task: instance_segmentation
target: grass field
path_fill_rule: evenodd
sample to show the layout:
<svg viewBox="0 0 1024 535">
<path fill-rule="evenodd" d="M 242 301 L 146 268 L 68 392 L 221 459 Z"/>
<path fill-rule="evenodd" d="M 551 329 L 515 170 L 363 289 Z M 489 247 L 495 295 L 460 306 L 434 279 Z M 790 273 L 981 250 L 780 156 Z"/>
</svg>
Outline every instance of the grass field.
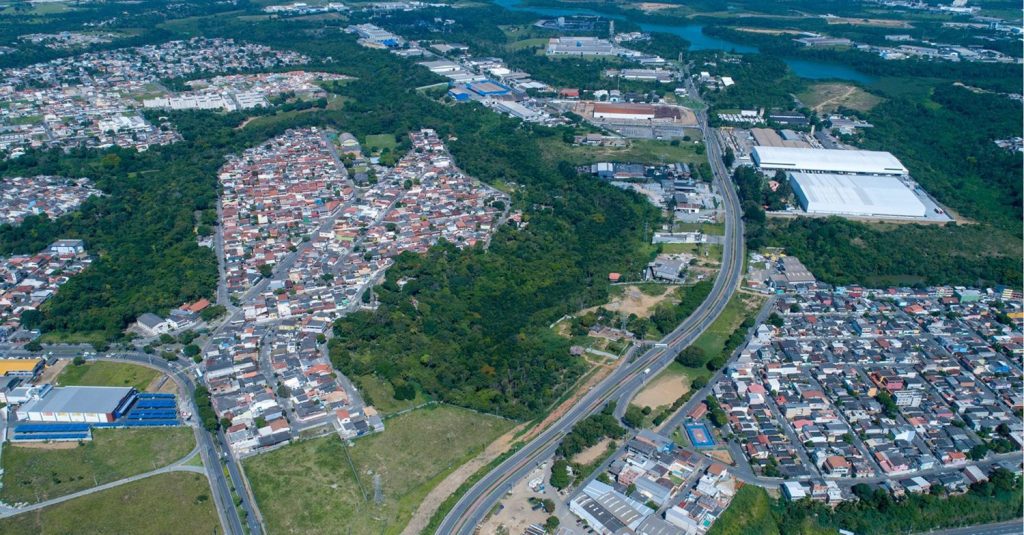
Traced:
<svg viewBox="0 0 1024 535">
<path fill-rule="evenodd" d="M 563 159 L 575 165 L 582 165 L 606 161 L 627 163 L 697 163 L 706 162 L 706 155 L 698 153 L 698 145 L 693 142 L 680 141 L 675 147 L 669 141 L 647 140 L 634 140 L 628 148 L 606 147 L 571 146 L 556 138 L 541 139 L 541 146 L 546 158 L 552 161 Z M 695 131 L 692 135 L 694 139 L 699 139 L 699 132 Z"/>
<path fill-rule="evenodd" d="M 56 383 L 61 386 L 132 386 L 139 390 L 143 390 L 156 378 L 161 374 L 157 371 L 143 366 L 125 363 L 100 361 L 101 362 L 90 362 L 79 366 L 71 365 L 67 366 L 57 378 Z"/>
<path fill-rule="evenodd" d="M 707 330 L 695 341 L 694 345 L 704 350 L 709 360 L 720 354 L 724 343 L 748 315 L 755 314 L 764 298 L 741 294 L 734 294 L 723 311 Z"/>
<path fill-rule="evenodd" d="M 387 420 L 385 432 L 356 440 L 348 450 L 337 436 L 330 436 L 301 442 L 246 460 L 245 468 L 270 533 L 337 533 L 340 526 L 345 526 L 344 531 L 353 534 L 387 534 L 400 532 L 426 494 L 451 471 L 463 463 L 511 427 L 513 422 L 449 406 L 419 410 Z M 373 503 L 374 474 L 380 474 L 384 501 L 379 507 Z"/>
<path fill-rule="evenodd" d="M 516 51 L 528 48 L 545 47 L 548 42 L 548 38 L 531 38 L 517 41 L 506 45 L 506 49 L 512 51 Z"/>
<path fill-rule="evenodd" d="M 697 255 L 700 259 L 715 262 L 720 262 L 723 252 L 723 248 L 721 244 L 697 244 L 675 243 L 662 244 L 662 252 L 666 254 L 677 254 L 684 253 Z"/>
<path fill-rule="evenodd" d="M 33 503 L 61 496 L 165 466 L 185 456 L 195 445 L 193 431 L 186 427 L 169 428 L 127 429 L 97 429 L 93 431 L 93 440 L 67 449 L 48 449 L 26 446 L 6 445 L 0 458 L 4 471 L 0 500 L 10 504 L 22 502 Z"/>
<path fill-rule="evenodd" d="M 879 97 L 869 93 L 854 85 L 839 83 L 818 83 L 810 86 L 796 96 L 807 106 L 818 111 L 834 111 L 841 106 L 862 111 L 867 111 L 871 109 L 883 100 Z"/>
<path fill-rule="evenodd" d="M 90 533 L 130 534 L 223 534 L 214 506 L 208 481 L 203 475 L 179 472 L 158 475 L 0 521 L 0 532 L 15 535 Z"/>
<path fill-rule="evenodd" d="M 394 151 L 397 146 L 397 142 L 393 134 L 379 134 L 377 135 L 367 135 L 363 147 L 366 151 L 378 152 L 386 148 Z"/>
<path fill-rule="evenodd" d="M 692 232 L 696 231 L 711 235 L 723 236 L 725 233 L 725 227 L 724 223 L 686 223 L 676 222 L 674 230 L 676 232 Z"/>
<path fill-rule="evenodd" d="M 429 400 L 418 390 L 415 398 L 411 400 L 394 400 L 394 390 L 391 384 L 372 375 L 363 375 L 355 378 L 358 386 L 363 395 L 369 399 L 368 403 L 372 404 L 383 415 L 391 414 L 403 410 L 425 403 Z"/>
</svg>

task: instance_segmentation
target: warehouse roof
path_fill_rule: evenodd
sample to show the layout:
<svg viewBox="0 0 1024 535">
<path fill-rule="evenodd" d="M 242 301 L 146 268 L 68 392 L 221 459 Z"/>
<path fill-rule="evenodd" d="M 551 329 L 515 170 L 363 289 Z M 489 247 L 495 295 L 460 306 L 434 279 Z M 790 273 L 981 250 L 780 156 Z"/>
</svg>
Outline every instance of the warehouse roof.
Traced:
<svg viewBox="0 0 1024 535">
<path fill-rule="evenodd" d="M 796 173 L 789 173 L 792 187 L 808 213 L 827 213 L 872 216 L 884 215 L 910 217 L 922 217 L 926 215 L 926 208 L 911 189 L 898 178 L 893 176 L 878 176 Z"/>
<path fill-rule="evenodd" d="M 798 171 L 875 174 L 880 175 L 905 175 L 910 173 L 895 156 L 888 152 L 875 151 L 822 149 L 783 147 L 768 147 L 758 146 L 753 149 L 753 159 L 758 166 L 765 169 L 778 169 Z"/>
<path fill-rule="evenodd" d="M 71 386 L 73 387 L 55 387 L 42 398 L 29 401 L 22 406 L 19 412 L 53 412 L 96 413 L 112 413 L 118 406 L 134 389 L 130 387 Z"/>
<path fill-rule="evenodd" d="M 32 373 L 40 364 L 43 359 L 2 359 L 0 362 L 0 376 L 6 375 L 10 373 Z"/>
</svg>

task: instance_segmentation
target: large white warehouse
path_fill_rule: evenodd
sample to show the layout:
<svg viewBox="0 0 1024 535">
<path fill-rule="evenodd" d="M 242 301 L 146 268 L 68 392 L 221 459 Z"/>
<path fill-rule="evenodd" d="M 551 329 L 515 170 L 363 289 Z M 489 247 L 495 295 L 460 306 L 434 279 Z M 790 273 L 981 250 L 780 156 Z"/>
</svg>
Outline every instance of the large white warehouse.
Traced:
<svg viewBox="0 0 1024 535">
<path fill-rule="evenodd" d="M 902 176 L 910 173 L 895 156 L 888 152 L 877 151 L 825 149 L 757 146 L 753 148 L 752 157 L 755 164 L 762 170 L 776 170 L 833 173 L 841 173 Z"/>
<path fill-rule="evenodd" d="M 794 193 L 801 206 L 807 213 L 865 216 L 925 217 L 927 209 L 912 190 L 898 178 L 894 176 L 849 175 L 793 172 L 788 174 Z"/>
</svg>

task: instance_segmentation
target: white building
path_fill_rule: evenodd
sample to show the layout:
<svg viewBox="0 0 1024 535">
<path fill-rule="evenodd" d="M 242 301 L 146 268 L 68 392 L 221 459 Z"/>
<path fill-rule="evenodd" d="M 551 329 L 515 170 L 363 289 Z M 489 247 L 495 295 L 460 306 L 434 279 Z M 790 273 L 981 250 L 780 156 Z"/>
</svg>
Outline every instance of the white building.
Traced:
<svg viewBox="0 0 1024 535">
<path fill-rule="evenodd" d="M 73 387 L 56 387 L 25 403 L 16 410 L 17 420 L 37 422 L 86 422 L 93 423 L 112 422 L 128 409 L 135 397 L 135 389 L 131 387 L 114 387 L 77 386 Z"/>
<path fill-rule="evenodd" d="M 799 204 L 807 213 L 867 216 L 925 217 L 927 209 L 912 190 L 896 176 L 821 174 L 807 173 L 789 173 L 789 180 Z"/>
<path fill-rule="evenodd" d="M 756 166 L 763 170 L 799 171 L 817 173 L 838 173 L 905 176 L 910 173 L 895 156 L 888 152 L 877 151 L 825 149 L 757 146 L 753 148 L 752 157 Z"/>
</svg>

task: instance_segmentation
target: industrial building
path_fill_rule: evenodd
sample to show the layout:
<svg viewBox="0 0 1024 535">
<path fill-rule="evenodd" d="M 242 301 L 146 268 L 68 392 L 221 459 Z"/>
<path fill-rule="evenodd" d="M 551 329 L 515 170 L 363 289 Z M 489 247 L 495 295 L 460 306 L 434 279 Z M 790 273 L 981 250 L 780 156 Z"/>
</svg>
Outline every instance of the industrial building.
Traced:
<svg viewBox="0 0 1024 535">
<path fill-rule="evenodd" d="M 30 422 L 93 423 L 106 423 L 113 422 L 126 412 L 137 399 L 137 391 L 131 387 L 74 386 L 49 388 L 42 392 L 40 396 L 25 403 L 16 410 L 17 420 Z"/>
<path fill-rule="evenodd" d="M 835 173 L 904 176 L 910 173 L 892 153 L 880 151 L 848 150 L 758 146 L 753 148 L 752 158 L 756 166 L 762 170 L 779 170 L 818 173 Z"/>
<path fill-rule="evenodd" d="M 625 51 L 607 40 L 595 37 L 583 37 L 562 36 L 550 38 L 546 50 L 547 55 L 597 56 L 616 56 L 621 54 Z"/>
<path fill-rule="evenodd" d="M 13 376 L 33 378 L 44 368 L 44 359 L 0 359 L 0 377 L 5 376 Z"/>
<path fill-rule="evenodd" d="M 809 214 L 829 214 L 865 216 L 925 217 L 927 209 L 912 190 L 896 176 L 852 175 L 790 172 L 788 176 L 795 195 L 801 207 Z"/>
</svg>

